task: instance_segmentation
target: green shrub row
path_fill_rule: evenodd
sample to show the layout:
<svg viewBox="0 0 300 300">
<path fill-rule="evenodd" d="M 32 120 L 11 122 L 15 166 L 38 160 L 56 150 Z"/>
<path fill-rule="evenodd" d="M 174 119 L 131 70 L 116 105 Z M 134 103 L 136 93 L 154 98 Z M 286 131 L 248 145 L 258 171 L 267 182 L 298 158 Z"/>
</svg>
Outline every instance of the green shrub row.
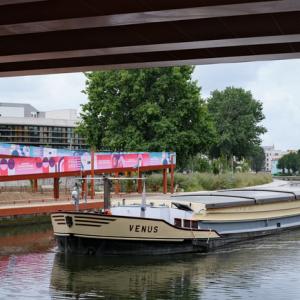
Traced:
<svg viewBox="0 0 300 300">
<path fill-rule="evenodd" d="M 270 183 L 272 179 L 271 175 L 263 173 L 253 174 L 255 173 L 228 173 L 216 175 L 209 173 L 199 173 L 194 173 L 185 174 L 181 173 L 175 173 L 174 179 L 174 183 L 176 191 L 187 192 L 205 190 L 211 190 L 226 189 L 246 187 Z M 147 192 L 157 192 L 162 191 L 162 174 L 153 174 L 147 177 Z M 170 174 L 168 177 L 168 190 L 170 187 Z"/>
</svg>

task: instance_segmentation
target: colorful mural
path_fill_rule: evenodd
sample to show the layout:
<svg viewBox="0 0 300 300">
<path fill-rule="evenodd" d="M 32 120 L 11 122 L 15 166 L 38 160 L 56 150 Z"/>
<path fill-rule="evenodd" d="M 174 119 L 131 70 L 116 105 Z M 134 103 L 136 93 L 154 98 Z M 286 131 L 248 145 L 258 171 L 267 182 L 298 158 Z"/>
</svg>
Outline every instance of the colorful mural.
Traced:
<svg viewBox="0 0 300 300">
<path fill-rule="evenodd" d="M 30 147 L 27 149 L 16 147 L 8 147 L 9 144 L 1 144 L 0 147 L 2 150 L 6 148 L 7 154 L 1 153 L 3 155 L 16 155 L 20 157 L 9 157 L 0 159 L 0 176 L 26 175 L 31 174 L 42 174 L 79 171 L 87 171 L 91 170 L 91 156 L 89 152 L 81 152 L 79 156 L 77 153 L 70 155 L 71 150 L 57 149 L 50 150 L 55 155 L 49 155 L 49 153 L 43 150 L 51 148 L 36 147 Z M 135 168 L 153 166 L 170 165 L 172 160 L 173 164 L 176 164 L 176 154 L 167 152 L 116 152 L 112 153 L 95 153 L 94 164 L 94 170 L 103 170 L 119 168 Z M 69 151 L 69 156 L 61 156 L 57 155 L 65 152 L 62 151 Z M 43 156 L 34 156 L 39 153 L 43 153 Z M 37 152 L 38 148 L 42 149 L 44 152 Z M 19 151 L 17 155 L 15 151 Z"/>
<path fill-rule="evenodd" d="M 78 150 L 60 149 L 45 147 L 40 146 L 40 147 L 26 145 L 10 144 L 4 143 L 0 143 L 0 155 L 4 155 L 24 157 L 39 157 L 60 156 L 80 156 L 87 152 L 88 151 Z"/>
</svg>

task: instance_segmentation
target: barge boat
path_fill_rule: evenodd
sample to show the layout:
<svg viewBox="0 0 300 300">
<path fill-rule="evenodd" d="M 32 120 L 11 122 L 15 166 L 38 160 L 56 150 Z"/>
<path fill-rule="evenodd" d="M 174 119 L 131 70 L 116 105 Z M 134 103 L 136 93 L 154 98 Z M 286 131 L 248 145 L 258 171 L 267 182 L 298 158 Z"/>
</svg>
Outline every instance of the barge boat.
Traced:
<svg viewBox="0 0 300 300">
<path fill-rule="evenodd" d="M 51 218 L 54 232 L 60 251 L 68 253 L 104 255 L 137 254 L 145 255 L 196 252 L 204 252 L 227 244 L 278 233 L 284 230 L 300 227 L 300 190 L 284 189 L 276 190 L 262 189 L 225 190 L 208 193 L 202 192 L 183 194 L 172 196 L 170 200 L 164 200 L 146 205 L 145 200 L 141 205 L 131 204 L 112 206 L 103 213 L 99 212 L 61 212 L 52 214 Z"/>
</svg>

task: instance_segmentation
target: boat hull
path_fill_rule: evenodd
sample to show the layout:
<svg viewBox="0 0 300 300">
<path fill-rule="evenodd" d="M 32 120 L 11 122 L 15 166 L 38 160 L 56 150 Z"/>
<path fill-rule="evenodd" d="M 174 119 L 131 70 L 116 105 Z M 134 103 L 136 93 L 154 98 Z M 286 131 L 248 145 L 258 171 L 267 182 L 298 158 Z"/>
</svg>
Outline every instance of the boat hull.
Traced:
<svg viewBox="0 0 300 300">
<path fill-rule="evenodd" d="M 198 252 L 205 252 L 230 244 L 279 233 L 282 231 L 300 228 L 300 224 L 296 222 L 300 216 L 268 220 L 269 228 L 262 229 L 261 224 L 262 221 L 242 222 L 229 223 L 225 226 L 226 222 L 222 224 L 223 228 L 238 231 L 238 232 L 220 232 L 206 228 L 200 230 L 181 228 L 176 227 L 162 220 L 130 217 L 118 216 L 106 216 L 97 214 L 77 213 L 61 213 L 52 215 L 52 223 L 59 250 L 66 253 L 85 255 L 155 255 Z M 201 223 L 201 225 L 216 229 L 218 227 L 216 223 Z M 248 230 L 240 231 L 244 228 L 248 228 Z"/>
<path fill-rule="evenodd" d="M 142 241 L 132 240 L 128 241 L 124 240 L 101 239 L 71 236 L 56 236 L 57 244 L 60 252 L 81 255 L 132 255 L 161 255 L 181 253 L 193 253 L 197 252 L 202 253 L 208 252 L 227 245 L 264 237 L 271 235 L 278 234 L 284 231 L 300 228 L 300 226 L 293 226 L 295 227 L 283 228 L 279 228 L 275 230 L 269 230 L 228 234 L 223 234 L 220 238 L 207 240 L 201 239 L 196 240 L 190 239 L 183 240 L 182 242 Z"/>
<path fill-rule="evenodd" d="M 277 218 L 269 219 L 247 220 L 225 221 L 218 222 L 210 221 L 211 222 L 203 221 L 200 222 L 200 226 L 203 228 L 212 228 L 218 232 L 221 236 L 220 239 L 211 241 L 209 247 L 210 249 L 222 246 L 227 244 L 241 241 L 265 236 L 279 233 L 286 230 L 290 230 L 300 228 L 300 215 L 294 215 L 292 216 L 288 216 Z"/>
<path fill-rule="evenodd" d="M 232 244 L 250 241 L 250 240 L 262 238 L 268 236 L 279 234 L 283 232 L 284 231 L 289 231 L 293 230 L 300 229 L 300 228 L 299 224 L 298 226 L 293 226 L 284 228 L 280 228 L 268 230 L 258 231 L 246 232 L 234 233 L 226 234 L 222 234 L 220 239 L 216 240 L 212 240 L 210 241 L 208 246 L 207 251 L 216 250 L 214 249 L 218 248 Z"/>
<path fill-rule="evenodd" d="M 176 253 L 201 252 L 207 251 L 210 239 L 221 238 L 215 230 L 205 229 L 179 228 L 160 219 L 155 219 L 132 217 L 99 215 L 101 214 L 66 212 L 68 213 L 58 213 L 51 216 L 54 233 L 60 251 L 68 253 L 81 254 L 106 255 L 138 254 L 143 255 L 156 255 Z"/>
<path fill-rule="evenodd" d="M 76 237 L 77 236 L 56 236 L 59 251 L 64 253 L 84 255 L 100 255 L 98 256 L 107 255 L 161 255 L 181 253 L 206 252 L 209 248 L 209 243 L 202 240 L 196 242 L 192 240 L 185 240 L 181 242 L 177 242 L 137 241 L 133 240 L 129 241 L 123 240 L 101 239 Z"/>
</svg>

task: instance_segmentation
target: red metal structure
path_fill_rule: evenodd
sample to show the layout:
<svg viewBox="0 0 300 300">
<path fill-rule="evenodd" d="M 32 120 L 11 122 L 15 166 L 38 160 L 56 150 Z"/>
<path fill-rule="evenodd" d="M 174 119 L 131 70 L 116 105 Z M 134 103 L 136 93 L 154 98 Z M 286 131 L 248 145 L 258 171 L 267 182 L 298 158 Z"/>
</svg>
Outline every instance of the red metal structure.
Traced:
<svg viewBox="0 0 300 300">
<path fill-rule="evenodd" d="M 158 170 L 163 172 L 163 180 L 162 184 L 164 193 L 167 193 L 167 169 L 171 170 L 171 178 L 173 177 L 174 167 L 175 166 L 172 164 L 167 165 L 139 167 L 139 169 L 133 168 L 118 168 L 83 171 L 66 172 L 42 174 L 28 174 L 9 176 L 0 176 L 0 181 L 33 180 L 33 191 L 38 191 L 38 179 L 53 178 L 53 195 L 55 200 L 59 199 L 59 183 L 61 177 L 78 177 L 82 178 L 82 196 L 89 194 L 87 180 L 88 182 L 88 176 L 93 176 L 101 174 L 114 174 L 117 178 L 120 174 L 137 172 L 140 179 L 142 176 L 143 172 L 153 171 Z M 23 215 L 45 214 L 62 210 L 71 210 L 75 208 L 73 204 L 58 203 L 52 204 L 47 203 L 47 204 L 42 203 L 39 205 L 28 205 L 20 207 L 14 205 L 10 207 L 0 207 L 0 217 Z M 79 209 L 82 210 L 103 208 L 103 202 L 102 201 L 93 201 L 80 204 Z M 91 180 L 91 189 L 90 191 L 91 199 L 94 199 L 94 188 L 93 184 L 94 180 Z M 138 180 L 138 192 L 142 194 L 142 180 Z M 115 192 L 118 193 L 120 189 L 117 183 L 115 186 Z M 171 180 L 171 192 L 175 191 Z"/>
<path fill-rule="evenodd" d="M 174 178 L 174 154 L 165 152 L 135 152 L 131 153 L 127 152 L 109 153 L 96 153 L 92 150 L 90 154 L 86 152 L 80 156 L 77 155 L 45 157 L 23 157 L 10 155 L 9 147 L 15 148 L 16 145 L 6 144 L 2 146 L 2 158 L 0 161 L 0 181 L 33 180 L 33 191 L 38 191 L 38 179 L 53 178 L 53 183 L 54 199 L 59 199 L 59 182 L 61 177 L 80 177 L 82 180 L 82 195 L 88 195 L 87 186 L 88 175 L 90 178 L 90 193 L 91 199 L 94 199 L 95 192 L 94 187 L 94 176 L 101 174 L 114 174 L 116 178 L 121 174 L 130 174 L 136 172 L 139 179 L 142 178 L 142 174 L 149 171 L 160 170 L 163 172 L 163 192 L 167 194 L 167 171 L 170 170 L 171 174 L 171 192 L 173 192 Z M 142 180 L 138 180 L 138 192 L 142 193 Z M 120 190 L 120 186 L 116 184 L 114 189 L 117 194 Z M 34 153 L 36 147 L 25 146 Z M 4 152 L 9 154 L 3 154 Z M 21 149 L 23 149 L 17 145 Z"/>
</svg>

